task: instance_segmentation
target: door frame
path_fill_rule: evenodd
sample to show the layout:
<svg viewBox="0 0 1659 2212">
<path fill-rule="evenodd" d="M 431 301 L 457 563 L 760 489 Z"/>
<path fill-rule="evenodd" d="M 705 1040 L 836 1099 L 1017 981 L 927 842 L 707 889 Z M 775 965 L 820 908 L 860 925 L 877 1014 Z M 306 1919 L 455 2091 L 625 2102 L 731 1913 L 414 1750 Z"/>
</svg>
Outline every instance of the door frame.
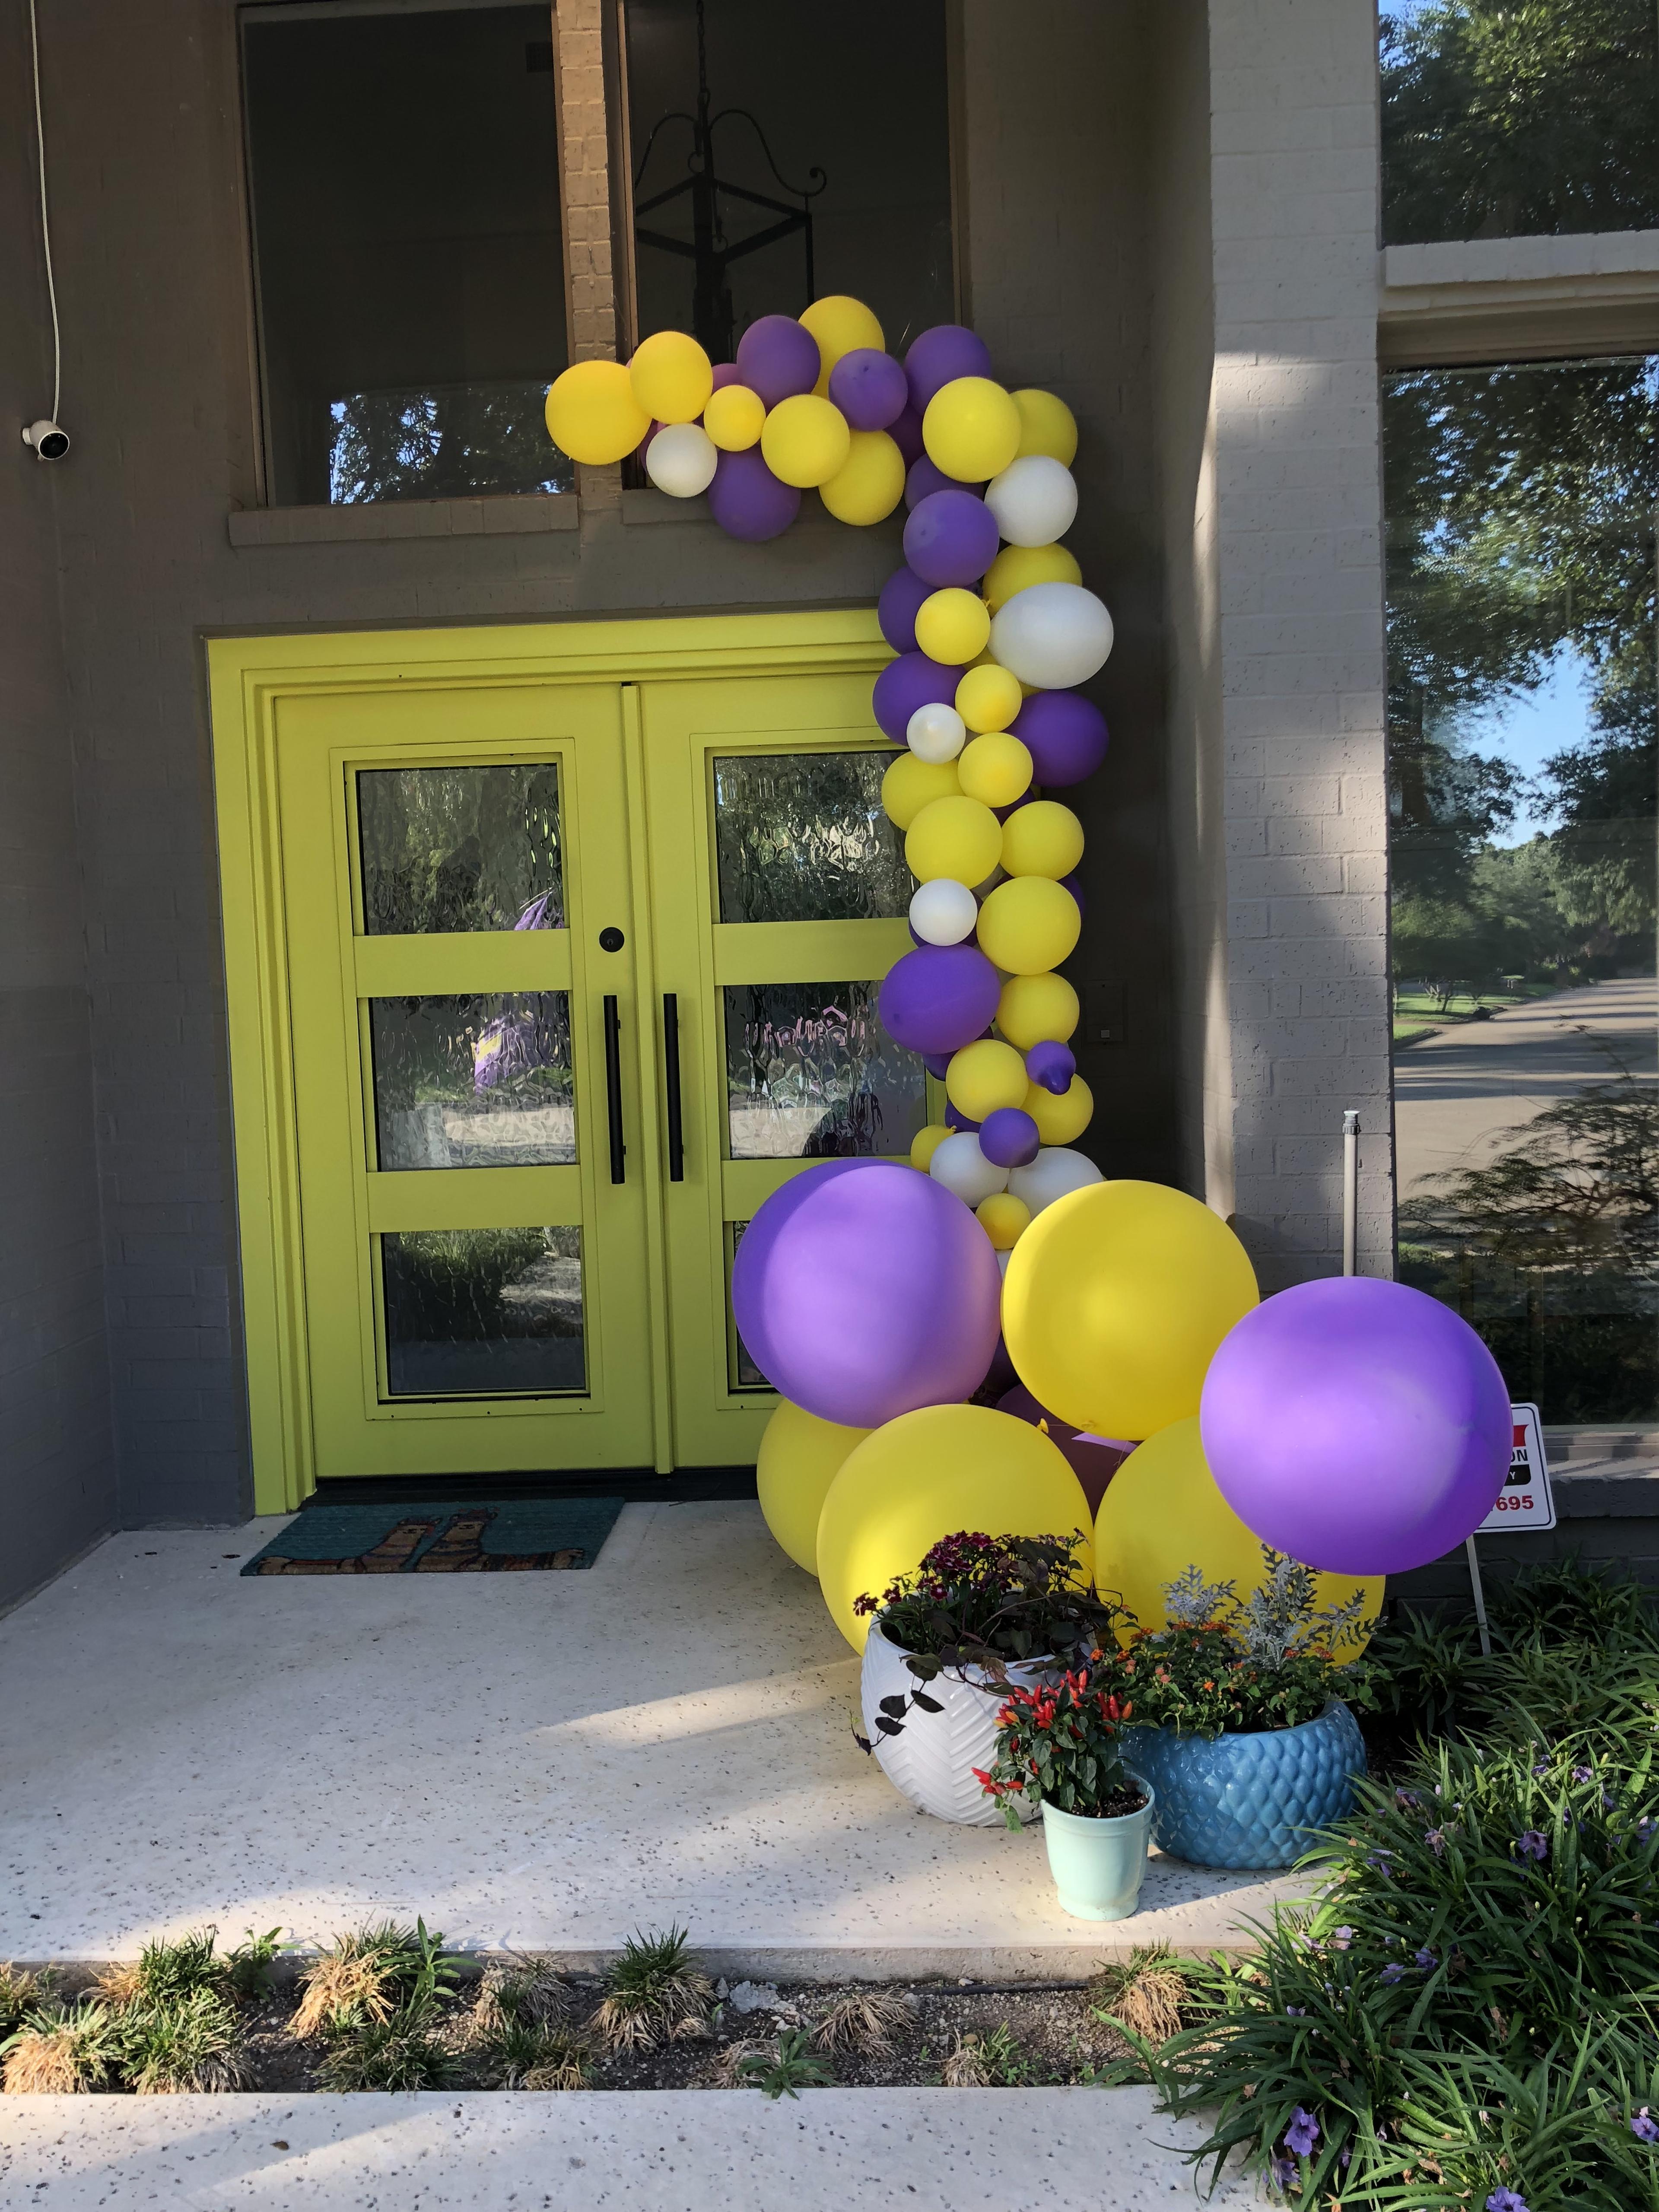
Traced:
<svg viewBox="0 0 1659 2212">
<path fill-rule="evenodd" d="M 878 671 L 890 657 L 872 609 L 612 619 L 444 629 L 217 637 L 205 641 L 217 830 L 240 1261 L 255 1512 L 293 1511 L 316 1486 L 300 1218 L 300 1183 L 277 790 L 278 726 L 282 701 L 305 694 L 601 683 L 627 685 L 669 679 Z M 647 1159 L 647 1257 L 653 1297 L 667 1298 L 659 1159 Z M 630 823 L 643 820 L 644 757 L 637 714 L 624 714 L 625 769 Z M 665 1414 L 669 1386 L 666 1352 L 653 1346 L 653 1395 Z M 657 1080 L 653 1027 L 641 1036 L 642 1084 Z M 647 968 L 638 978 L 641 1000 L 650 1004 L 653 984 Z M 645 866 L 635 838 L 635 873 Z"/>
</svg>

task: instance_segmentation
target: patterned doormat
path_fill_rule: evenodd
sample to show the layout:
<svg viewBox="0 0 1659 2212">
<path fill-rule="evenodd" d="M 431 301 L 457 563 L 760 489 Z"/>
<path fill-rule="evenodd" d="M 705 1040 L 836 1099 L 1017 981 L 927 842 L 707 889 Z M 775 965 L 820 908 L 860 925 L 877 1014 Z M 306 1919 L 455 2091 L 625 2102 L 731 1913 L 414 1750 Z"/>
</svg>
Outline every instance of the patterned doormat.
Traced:
<svg viewBox="0 0 1659 2212">
<path fill-rule="evenodd" d="M 245 1577 L 579 1571 L 592 1566 L 623 1508 L 621 1498 L 585 1498 L 338 1505 L 307 1509 L 240 1571 Z"/>
</svg>

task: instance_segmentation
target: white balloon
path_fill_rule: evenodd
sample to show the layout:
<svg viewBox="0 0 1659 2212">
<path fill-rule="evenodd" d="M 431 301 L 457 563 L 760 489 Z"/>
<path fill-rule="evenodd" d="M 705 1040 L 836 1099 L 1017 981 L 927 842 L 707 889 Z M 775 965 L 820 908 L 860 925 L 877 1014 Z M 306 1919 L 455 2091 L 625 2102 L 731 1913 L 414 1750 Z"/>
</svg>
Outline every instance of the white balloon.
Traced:
<svg viewBox="0 0 1659 2212">
<path fill-rule="evenodd" d="M 975 1133 L 957 1131 L 941 1141 L 932 1154 L 929 1174 L 971 1206 L 977 1206 L 982 1200 L 1007 1188 L 1010 1171 L 994 1164 L 983 1155 Z"/>
<path fill-rule="evenodd" d="M 997 520 L 1001 538 L 1010 544 L 1030 549 L 1055 543 L 1073 525 L 1079 504 L 1077 485 L 1068 468 L 1051 456 L 1035 453 L 1018 459 L 989 483 L 982 497 Z"/>
<path fill-rule="evenodd" d="M 1081 586 L 1054 580 L 1030 586 L 1006 600 L 993 618 L 989 647 L 994 658 L 1024 683 L 1046 689 L 1071 689 L 1085 682 L 1103 667 L 1113 647 L 1113 621 L 1103 602 Z"/>
<path fill-rule="evenodd" d="M 1043 1147 L 1030 1164 L 1010 1172 L 1007 1188 L 1027 1206 L 1034 1218 L 1049 1205 L 1071 1192 L 1105 1180 L 1100 1169 L 1079 1152 L 1066 1147 Z"/>
<path fill-rule="evenodd" d="M 645 468 L 653 484 L 676 498 L 691 498 L 705 491 L 714 478 L 720 450 L 700 424 L 689 422 L 666 426 L 652 439 L 645 456 Z"/>
<path fill-rule="evenodd" d="M 924 942 L 939 946 L 958 944 L 973 934 L 978 921 L 978 903 L 972 890 L 954 878 L 940 878 L 921 884 L 914 895 L 908 912 L 911 927 Z"/>
<path fill-rule="evenodd" d="M 957 757 L 966 742 L 966 726 L 962 716 L 949 704 L 936 702 L 918 708 L 907 722 L 907 741 L 911 750 L 921 760 L 933 764 L 944 764 Z"/>
<path fill-rule="evenodd" d="M 1012 1256 L 1012 1249 L 999 1249 L 995 1255 L 1000 1275 L 1006 1278 L 1008 1265 Z"/>
</svg>

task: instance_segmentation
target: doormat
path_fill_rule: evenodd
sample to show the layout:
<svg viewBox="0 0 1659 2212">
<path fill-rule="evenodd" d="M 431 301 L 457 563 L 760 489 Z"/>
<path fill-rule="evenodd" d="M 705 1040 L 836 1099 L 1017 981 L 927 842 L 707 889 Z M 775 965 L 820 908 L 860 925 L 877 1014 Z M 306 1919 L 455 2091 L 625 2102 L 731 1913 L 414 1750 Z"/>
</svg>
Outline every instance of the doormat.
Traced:
<svg viewBox="0 0 1659 2212">
<path fill-rule="evenodd" d="M 592 1566 L 623 1507 L 620 1498 L 586 1498 L 438 1504 L 324 1506 L 305 1510 L 240 1571 L 244 1577 L 424 1573 L 511 1572 L 580 1570 Z"/>
</svg>

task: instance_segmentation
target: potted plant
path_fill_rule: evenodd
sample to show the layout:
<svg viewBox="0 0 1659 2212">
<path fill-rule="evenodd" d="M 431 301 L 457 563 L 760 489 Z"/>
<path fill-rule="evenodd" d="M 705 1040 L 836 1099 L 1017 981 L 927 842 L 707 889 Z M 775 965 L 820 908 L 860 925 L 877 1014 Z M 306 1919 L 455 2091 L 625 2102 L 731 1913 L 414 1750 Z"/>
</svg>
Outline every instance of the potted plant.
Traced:
<svg viewBox="0 0 1659 2212">
<path fill-rule="evenodd" d="M 1133 1633 L 1122 1650 L 1106 1650 L 1093 1670 L 1096 1684 L 1135 1706 L 1125 1753 L 1157 1791 L 1152 1837 L 1160 1850 L 1201 1866 L 1226 1869 L 1289 1867 L 1307 1850 L 1311 1832 L 1346 1815 L 1352 1803 L 1353 1778 L 1366 1771 L 1365 1746 L 1350 1706 L 1376 1705 L 1370 1670 L 1357 1655 L 1364 1638 L 1363 1598 L 1317 1611 L 1313 1571 L 1264 1547 L 1265 1582 L 1242 1601 L 1232 1583 L 1208 1584 L 1195 1565 L 1164 1589 L 1168 1628 Z"/>
<path fill-rule="evenodd" d="M 912 1574 L 900 1577 L 882 1594 L 860 1596 L 855 1609 L 873 1617 L 866 1647 L 860 1688 L 865 1733 L 860 1739 L 902 1796 L 935 1816 L 963 1824 L 993 1825 L 999 1814 L 974 1776 L 994 1757 L 997 1712 L 1012 1687 L 1056 1677 L 1112 1638 L 1121 1609 L 1096 1596 L 1079 1561 L 1083 1536 L 1031 1539 L 960 1531 L 935 1544 Z"/>
<path fill-rule="evenodd" d="M 1073 1917 L 1113 1921 L 1133 1914 L 1138 1903 L 1156 1803 L 1153 1789 L 1123 1764 L 1119 1747 L 1131 1705 L 1079 1670 L 1065 1672 L 1056 1682 L 1012 1690 L 998 1714 L 995 1759 L 975 1778 L 1012 1827 L 1018 1827 L 1033 1798 L 1040 1802 L 1045 1842 L 1060 1903 Z"/>
</svg>

